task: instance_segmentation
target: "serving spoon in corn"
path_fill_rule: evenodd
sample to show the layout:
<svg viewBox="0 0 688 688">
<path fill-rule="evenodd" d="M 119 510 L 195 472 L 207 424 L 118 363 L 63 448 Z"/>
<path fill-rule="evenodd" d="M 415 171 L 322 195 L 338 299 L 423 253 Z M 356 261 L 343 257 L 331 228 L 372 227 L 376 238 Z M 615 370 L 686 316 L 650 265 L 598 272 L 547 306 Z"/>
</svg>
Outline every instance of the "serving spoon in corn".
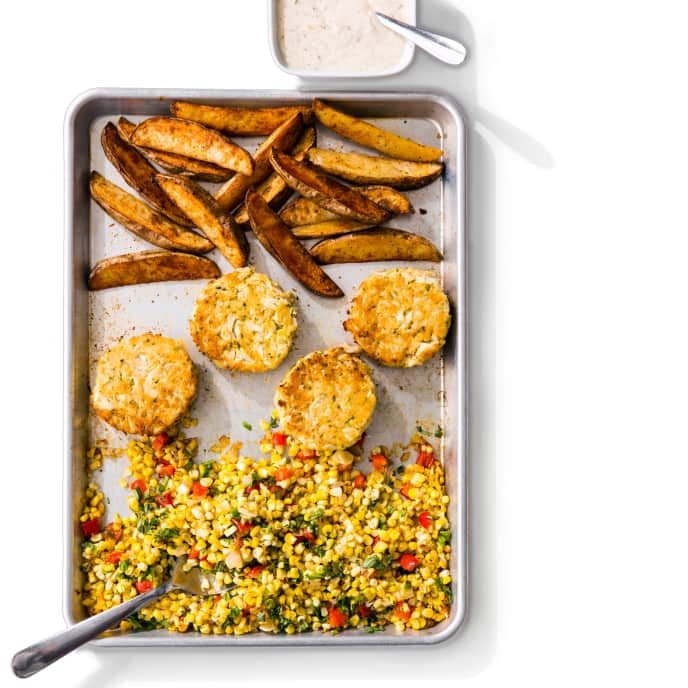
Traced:
<svg viewBox="0 0 688 688">
<path fill-rule="evenodd" d="M 178 589 L 194 595 L 205 596 L 221 594 L 236 586 L 219 586 L 214 575 L 203 571 L 198 567 L 194 567 L 188 571 L 184 571 L 185 558 L 181 558 L 176 561 L 171 577 L 157 587 L 148 590 L 127 601 L 78 623 L 64 631 L 51 636 L 18 652 L 13 656 L 11 664 L 13 672 L 20 678 L 28 677 L 40 671 L 62 657 L 111 628 L 119 622 L 133 614 L 168 592 Z"/>
</svg>

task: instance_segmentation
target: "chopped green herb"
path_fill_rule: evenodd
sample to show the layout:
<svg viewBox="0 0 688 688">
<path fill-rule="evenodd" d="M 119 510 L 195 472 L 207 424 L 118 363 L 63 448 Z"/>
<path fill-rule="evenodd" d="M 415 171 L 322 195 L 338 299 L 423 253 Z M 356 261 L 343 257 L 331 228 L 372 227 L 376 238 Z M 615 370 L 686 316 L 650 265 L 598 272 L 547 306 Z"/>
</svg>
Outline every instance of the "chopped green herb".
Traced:
<svg viewBox="0 0 688 688">
<path fill-rule="evenodd" d="M 363 563 L 363 568 L 370 568 L 377 569 L 381 563 L 378 554 L 373 554 L 366 559 Z"/>
<path fill-rule="evenodd" d="M 438 425 L 436 430 L 435 431 L 434 435 L 436 438 L 440 438 L 443 436 L 443 432 L 440 426 Z"/>
<path fill-rule="evenodd" d="M 153 517 L 149 519 L 140 518 L 137 522 L 136 527 L 139 532 L 143 534 L 151 533 L 154 529 L 158 527 L 160 523 L 159 518 Z"/>
<path fill-rule="evenodd" d="M 431 433 L 423 429 L 422 426 L 418 425 L 416 428 L 417 432 L 425 436 L 429 436 L 432 434 Z"/>
<path fill-rule="evenodd" d="M 175 537 L 179 536 L 180 532 L 178 528 L 161 528 L 156 534 L 156 540 L 160 542 L 166 543 Z"/>
<path fill-rule="evenodd" d="M 317 520 L 321 518 L 324 514 L 324 509 L 322 508 L 318 508 L 312 513 L 308 519 L 308 521 L 312 522 Z"/>
<path fill-rule="evenodd" d="M 246 421 L 243 421 L 242 424 L 244 428 L 250 431 L 253 429 L 251 424 Z"/>
<path fill-rule="evenodd" d="M 279 422 L 277 418 L 271 417 L 270 422 L 270 428 L 275 429 L 279 426 Z"/>
<path fill-rule="evenodd" d="M 451 540 L 451 531 L 447 530 L 441 530 L 438 536 L 437 543 L 442 546 Z"/>
<path fill-rule="evenodd" d="M 440 589 L 445 595 L 447 599 L 447 604 L 452 604 L 453 600 L 453 594 L 450 586 L 446 585 L 442 581 L 439 577 L 435 579 L 435 582 Z"/>
</svg>

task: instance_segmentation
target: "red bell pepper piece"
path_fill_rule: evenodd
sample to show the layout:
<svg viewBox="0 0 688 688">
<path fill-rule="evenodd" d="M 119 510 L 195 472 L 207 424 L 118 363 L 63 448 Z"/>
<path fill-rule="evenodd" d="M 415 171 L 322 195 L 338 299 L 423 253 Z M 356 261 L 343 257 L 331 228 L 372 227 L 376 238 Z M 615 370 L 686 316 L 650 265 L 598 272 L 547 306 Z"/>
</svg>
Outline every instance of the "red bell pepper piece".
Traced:
<svg viewBox="0 0 688 688">
<path fill-rule="evenodd" d="M 232 519 L 233 524 L 237 527 L 237 530 L 240 535 L 242 535 L 250 532 L 253 526 L 250 522 L 240 521 L 237 519 Z"/>
<path fill-rule="evenodd" d="M 293 476 L 293 472 L 289 467 L 285 466 L 281 466 L 276 469 L 274 475 L 275 481 L 278 482 L 285 480 Z"/>
<path fill-rule="evenodd" d="M 109 553 L 106 558 L 106 562 L 112 564 L 119 564 L 120 561 L 123 555 L 122 552 L 116 550 Z"/>
<path fill-rule="evenodd" d="M 147 488 L 145 481 L 141 479 L 138 479 L 133 481 L 130 485 L 130 489 L 135 490 L 138 488 L 141 492 L 141 493 L 145 493 Z"/>
<path fill-rule="evenodd" d="M 411 572 L 415 570 L 419 563 L 418 558 L 413 555 L 409 553 L 405 553 L 401 555 L 398 561 L 399 566 L 406 571 Z"/>
<path fill-rule="evenodd" d="M 192 494 L 197 497 L 202 497 L 206 495 L 208 491 L 208 488 L 204 486 L 199 482 L 194 482 L 192 486 Z"/>
<path fill-rule="evenodd" d="M 84 536 L 89 537 L 98 533 L 101 531 L 100 522 L 98 518 L 94 518 L 81 523 L 81 528 Z"/>
<path fill-rule="evenodd" d="M 136 582 L 135 585 L 136 588 L 139 593 L 143 593 L 153 588 L 151 580 L 146 579 L 146 580 Z"/>
<path fill-rule="evenodd" d="M 388 468 L 389 464 L 388 458 L 381 454 L 373 454 L 370 459 L 372 463 L 375 470 L 380 472 L 384 472 Z"/>
<path fill-rule="evenodd" d="M 328 618 L 329 623 L 332 628 L 338 628 L 346 626 L 348 619 L 347 615 L 338 608 L 333 606 L 329 611 Z"/>
<path fill-rule="evenodd" d="M 425 511 L 420 513 L 418 517 L 419 522 L 422 527 L 427 530 L 431 529 L 433 519 L 431 516 L 429 511 Z"/>
<path fill-rule="evenodd" d="M 434 460 L 434 454 L 431 452 L 426 452 L 422 451 L 419 452 L 415 463 L 419 465 L 427 468 L 431 466 Z"/>
<path fill-rule="evenodd" d="M 273 446 L 286 446 L 286 434 L 281 432 L 272 432 L 272 442 Z"/>
<path fill-rule="evenodd" d="M 171 492 L 167 492 L 162 495 L 158 496 L 156 500 L 158 505 L 162 507 L 168 506 L 172 506 L 174 501 Z"/>
<path fill-rule="evenodd" d="M 158 452 L 171 441 L 167 434 L 163 432 L 155 436 L 152 442 L 152 446 L 155 452 Z"/>
<path fill-rule="evenodd" d="M 395 615 L 400 619 L 405 622 L 409 620 L 412 614 L 413 610 L 407 602 L 399 600 L 396 604 L 394 610 Z"/>
</svg>

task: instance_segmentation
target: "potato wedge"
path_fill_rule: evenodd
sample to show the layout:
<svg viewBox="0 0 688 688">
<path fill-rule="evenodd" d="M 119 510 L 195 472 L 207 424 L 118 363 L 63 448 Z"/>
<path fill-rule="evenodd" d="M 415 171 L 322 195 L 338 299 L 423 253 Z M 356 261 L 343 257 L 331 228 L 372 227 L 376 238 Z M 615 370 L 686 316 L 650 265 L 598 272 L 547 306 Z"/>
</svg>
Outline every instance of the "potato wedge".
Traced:
<svg viewBox="0 0 688 688">
<path fill-rule="evenodd" d="M 325 208 L 342 216 L 364 222 L 376 224 L 384 222 L 389 216 L 389 212 L 385 210 L 355 190 L 348 187 L 335 180 L 328 177 L 306 163 L 297 161 L 292 157 L 278 151 L 273 148 L 270 154 L 270 160 L 274 169 L 291 188 Z M 313 149 L 306 155 L 309 156 Z"/>
<path fill-rule="evenodd" d="M 186 253 L 155 249 L 141 252 L 125 254 L 107 258 L 100 261 L 93 267 L 88 278 L 88 287 L 92 290 L 98 290 L 129 285 L 165 281 L 173 281 L 218 278 L 222 273 L 215 263 L 207 258 Z"/>
<path fill-rule="evenodd" d="M 280 125 L 262 142 L 254 154 L 254 170 L 251 175 L 237 174 L 220 188 L 215 194 L 215 198 L 220 206 L 231 211 L 244 200 L 247 190 L 259 184 L 267 178 L 273 171 L 269 158 L 270 151 L 273 147 L 281 151 L 286 151 L 291 149 L 297 141 L 303 127 L 302 113 L 297 112 Z"/>
<path fill-rule="evenodd" d="M 314 148 L 308 152 L 307 159 L 317 167 L 323 171 L 349 181 L 360 184 L 383 184 L 398 189 L 413 189 L 425 186 L 440 176 L 444 168 L 442 163 L 414 162 L 355 153 L 347 153 Z"/>
<path fill-rule="evenodd" d="M 421 144 L 378 127 L 358 118 L 347 114 L 316 98 L 313 102 L 313 110 L 318 121 L 341 136 L 364 146 L 371 148 L 391 157 L 410 161 L 425 162 L 435 161 L 441 158 L 442 150 Z"/>
<path fill-rule="evenodd" d="M 268 135 L 284 122 L 298 112 L 302 114 L 305 123 L 309 124 L 313 123 L 313 113 L 310 106 L 297 106 L 250 108 L 202 105 L 188 102 L 178 101 L 172 103 L 170 107 L 171 113 L 176 117 L 195 121 L 231 135 L 247 136 Z"/>
<path fill-rule="evenodd" d="M 246 265 L 249 253 L 249 246 L 243 231 L 238 227 L 230 215 L 221 208 L 209 192 L 194 182 L 186 178 L 172 175 L 158 174 L 156 178 L 161 187 L 179 207 L 198 227 L 218 249 L 235 269 Z"/>
<path fill-rule="evenodd" d="M 295 236 L 300 239 L 329 237 L 368 229 L 375 226 L 370 224 L 362 223 L 346 218 L 337 217 L 334 219 L 316 223 L 292 227 L 292 231 Z"/>
<path fill-rule="evenodd" d="M 292 190 L 276 172 L 272 172 L 265 181 L 258 185 L 256 190 L 268 203 L 272 209 L 279 209 L 284 202 L 292 195 Z M 297 160 L 303 160 L 308 150 L 316 144 L 316 127 L 310 126 L 305 129 L 296 145 L 292 148 L 291 155 Z M 250 229 L 248 214 L 244 202 L 237 209 L 234 216 L 237 223 L 245 229 Z"/>
<path fill-rule="evenodd" d="M 326 222 L 340 218 L 338 215 L 322 208 L 307 198 L 299 197 L 280 211 L 280 218 L 288 225 L 293 227 L 303 225 Z M 355 189 L 360 193 L 393 214 L 407 214 L 413 212 L 413 207 L 408 198 L 400 192 L 387 186 L 366 186 Z"/>
<path fill-rule="evenodd" d="M 259 193 L 253 190 L 248 191 L 245 202 L 251 225 L 256 236 L 262 244 L 283 266 L 288 271 L 307 288 L 317 294 L 329 297 L 338 297 L 343 296 L 343 292 L 316 263 L 308 252 L 303 246 L 293 235 L 291 231 L 279 218 Z"/>
<path fill-rule="evenodd" d="M 138 124 L 131 137 L 132 144 L 161 151 L 174 153 L 216 164 L 223 168 L 249 175 L 253 172 L 253 159 L 247 151 L 220 133 L 195 122 L 169 117 L 151 117 Z"/>
<path fill-rule="evenodd" d="M 311 248 L 311 254 L 319 264 L 350 263 L 399 260 L 408 261 L 423 261 L 440 262 L 443 256 L 429 240 L 413 233 L 391 228 L 378 228 L 320 241 Z"/>
<path fill-rule="evenodd" d="M 140 200 L 106 179 L 96 171 L 92 171 L 90 177 L 90 188 L 91 196 L 106 213 L 134 234 L 154 245 L 164 248 L 195 253 L 205 253 L 213 249 L 214 245 L 206 238 L 192 231 L 174 223 L 165 216 L 151 208 Z"/>
<path fill-rule="evenodd" d="M 230 170 L 218 166 L 214 164 L 176 154 L 153 150 L 138 146 L 139 151 L 146 157 L 148 161 L 156 164 L 163 169 L 171 173 L 186 176 L 197 180 L 218 183 L 227 181 L 234 173 Z M 136 127 L 134 123 L 124 117 L 120 117 L 116 126 L 120 135 L 125 141 L 130 142 L 131 136 Z"/>
<path fill-rule="evenodd" d="M 192 226 L 191 222 L 179 210 L 156 183 L 155 178 L 157 171 L 136 148 L 123 139 L 112 122 L 107 122 L 101 134 L 101 145 L 106 156 L 127 183 L 155 208 L 179 225 Z"/>
</svg>

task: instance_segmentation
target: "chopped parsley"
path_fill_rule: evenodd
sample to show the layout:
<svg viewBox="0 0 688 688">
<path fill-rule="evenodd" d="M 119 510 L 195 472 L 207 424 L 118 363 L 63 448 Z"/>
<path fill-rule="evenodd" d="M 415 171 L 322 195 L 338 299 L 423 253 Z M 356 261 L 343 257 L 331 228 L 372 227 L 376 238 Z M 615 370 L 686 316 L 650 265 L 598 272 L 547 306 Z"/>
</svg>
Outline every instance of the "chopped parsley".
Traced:
<svg viewBox="0 0 688 688">
<path fill-rule="evenodd" d="M 168 543 L 172 539 L 179 536 L 180 532 L 178 528 L 161 528 L 156 534 L 156 540 L 163 543 Z"/>
<path fill-rule="evenodd" d="M 246 421 L 243 421 L 242 424 L 244 428 L 250 431 L 253 429 L 251 424 Z"/>
</svg>

